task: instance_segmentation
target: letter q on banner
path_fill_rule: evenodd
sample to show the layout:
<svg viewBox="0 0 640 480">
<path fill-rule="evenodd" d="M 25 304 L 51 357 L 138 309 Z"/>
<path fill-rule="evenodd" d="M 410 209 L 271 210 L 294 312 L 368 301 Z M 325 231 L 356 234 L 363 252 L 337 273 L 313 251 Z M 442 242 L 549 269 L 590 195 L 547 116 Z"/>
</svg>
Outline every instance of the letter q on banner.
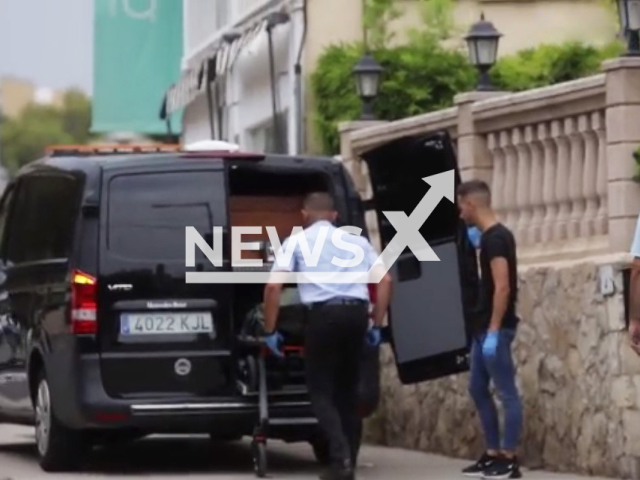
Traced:
<svg viewBox="0 0 640 480">
<path fill-rule="evenodd" d="M 130 19 L 148 21 L 153 23 L 157 20 L 158 0 L 111 0 L 110 6 L 111 14 L 114 17 L 118 15 L 119 11 L 118 6 L 120 5 L 125 15 Z"/>
</svg>

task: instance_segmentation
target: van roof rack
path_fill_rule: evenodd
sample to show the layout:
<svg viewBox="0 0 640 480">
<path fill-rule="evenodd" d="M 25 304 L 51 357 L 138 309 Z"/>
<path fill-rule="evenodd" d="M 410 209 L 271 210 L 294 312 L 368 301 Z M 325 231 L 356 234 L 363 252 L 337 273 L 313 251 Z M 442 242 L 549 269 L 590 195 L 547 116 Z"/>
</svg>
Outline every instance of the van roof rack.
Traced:
<svg viewBox="0 0 640 480">
<path fill-rule="evenodd" d="M 181 151 L 181 146 L 176 144 L 95 144 L 91 145 L 55 145 L 49 146 L 46 150 L 47 156 L 56 157 L 70 155 L 74 156 L 85 155 L 102 155 L 132 153 L 164 153 L 177 152 Z"/>
</svg>

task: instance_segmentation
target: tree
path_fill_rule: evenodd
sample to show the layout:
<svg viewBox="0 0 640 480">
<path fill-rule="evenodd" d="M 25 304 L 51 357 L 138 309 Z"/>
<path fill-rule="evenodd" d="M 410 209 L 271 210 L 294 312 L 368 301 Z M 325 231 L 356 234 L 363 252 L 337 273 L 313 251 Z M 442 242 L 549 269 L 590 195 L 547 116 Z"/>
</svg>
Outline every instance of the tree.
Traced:
<svg viewBox="0 0 640 480">
<path fill-rule="evenodd" d="M 410 32 L 409 41 L 403 45 L 387 46 L 390 36 L 385 26 L 388 19 L 397 15 L 393 0 L 368 0 L 369 11 L 365 17 L 365 27 L 375 40 L 368 45 L 375 58 L 385 69 L 378 98 L 375 103 L 375 112 L 378 119 L 393 120 L 441 109 L 450 106 L 456 93 L 473 89 L 477 75 L 476 70 L 468 63 L 466 52 L 458 49 L 445 48 L 442 44 L 456 32 L 452 14 L 454 5 L 451 0 L 420 0 L 420 7 L 424 22 L 421 28 Z M 358 118 L 362 104 L 355 91 L 352 71 L 363 52 L 363 44 L 353 43 L 328 46 L 323 53 L 311 80 L 315 101 L 315 125 L 321 140 L 324 153 L 335 154 L 339 152 L 339 140 L 337 129 L 339 122 Z"/>
<path fill-rule="evenodd" d="M 11 173 L 15 173 L 22 166 L 43 156 L 47 147 L 54 144 L 86 144 L 91 138 L 90 130 L 91 108 L 90 101 L 81 91 L 71 90 L 65 96 L 61 107 L 33 104 L 29 105 L 18 118 L 13 119 L 3 118 L 0 122 L 0 152 L 3 164 Z"/>
<path fill-rule="evenodd" d="M 76 143 L 84 144 L 90 140 L 91 116 L 92 116 L 90 100 L 80 90 L 69 90 L 65 95 L 63 101 L 62 118 L 64 130 L 71 135 Z"/>
</svg>

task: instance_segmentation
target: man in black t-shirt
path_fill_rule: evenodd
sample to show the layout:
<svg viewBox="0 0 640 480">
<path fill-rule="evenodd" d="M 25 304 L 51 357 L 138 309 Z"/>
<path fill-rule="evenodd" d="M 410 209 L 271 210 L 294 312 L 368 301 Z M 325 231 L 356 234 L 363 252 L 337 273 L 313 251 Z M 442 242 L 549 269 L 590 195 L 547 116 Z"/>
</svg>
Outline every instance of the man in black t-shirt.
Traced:
<svg viewBox="0 0 640 480">
<path fill-rule="evenodd" d="M 480 460 L 462 471 L 467 476 L 504 479 L 521 477 L 516 451 L 522 428 L 522 406 L 515 380 L 515 370 L 511 352 L 511 346 L 515 336 L 518 320 L 516 312 L 517 290 L 517 265 L 515 240 L 510 230 L 498 221 L 491 207 L 491 194 L 486 182 L 475 180 L 460 185 L 457 192 L 461 216 L 468 225 L 476 226 L 482 233 L 479 246 L 480 254 L 481 281 L 477 309 L 474 320 L 471 352 L 470 393 L 476 405 L 485 435 L 486 449 Z M 497 410 L 489 389 L 492 380 L 505 410 L 505 435 L 501 444 Z"/>
</svg>

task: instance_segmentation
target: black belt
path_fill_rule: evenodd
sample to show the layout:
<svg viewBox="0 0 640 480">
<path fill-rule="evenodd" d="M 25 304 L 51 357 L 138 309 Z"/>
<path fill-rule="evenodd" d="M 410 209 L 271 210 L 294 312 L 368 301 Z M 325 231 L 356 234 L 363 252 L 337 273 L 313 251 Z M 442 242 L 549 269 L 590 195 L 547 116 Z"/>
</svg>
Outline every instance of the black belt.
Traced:
<svg viewBox="0 0 640 480">
<path fill-rule="evenodd" d="M 369 304 L 367 300 L 355 298 L 348 298 L 343 297 L 339 298 L 335 298 L 320 302 L 314 302 L 310 304 L 310 308 L 315 308 L 323 306 L 335 306 L 339 305 L 350 306 L 358 306 L 360 305 L 365 306 Z"/>
</svg>

